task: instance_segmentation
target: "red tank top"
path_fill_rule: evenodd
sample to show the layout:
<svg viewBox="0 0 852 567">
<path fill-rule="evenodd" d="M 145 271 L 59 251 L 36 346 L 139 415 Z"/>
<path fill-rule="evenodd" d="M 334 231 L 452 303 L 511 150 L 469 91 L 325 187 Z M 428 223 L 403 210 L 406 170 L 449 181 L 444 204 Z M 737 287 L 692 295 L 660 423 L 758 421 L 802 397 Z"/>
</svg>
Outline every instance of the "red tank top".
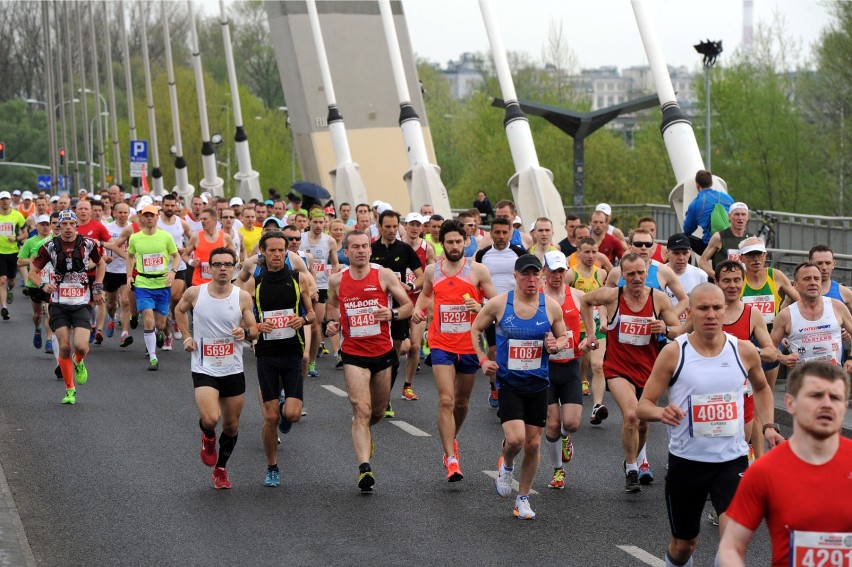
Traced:
<svg viewBox="0 0 852 567">
<path fill-rule="evenodd" d="M 651 257 L 652 260 L 655 260 L 661 263 L 666 263 L 666 259 L 663 258 L 662 253 L 662 247 L 659 243 L 657 245 L 654 252 Z"/>
<path fill-rule="evenodd" d="M 206 237 L 204 231 L 198 232 L 198 243 L 194 250 L 194 258 L 200 262 L 193 271 L 192 285 L 201 285 L 212 280 L 209 263 L 210 254 L 214 249 L 225 246 L 224 232 L 219 229 L 217 239 L 212 243 L 208 242 Z"/>
<path fill-rule="evenodd" d="M 607 324 L 607 344 L 603 367 L 605 378 L 624 377 L 638 387 L 644 387 L 654 365 L 658 352 L 658 336 L 650 331 L 651 321 L 656 318 L 653 300 L 653 290 L 649 288 L 649 297 L 638 313 L 631 310 L 623 296 L 623 288 L 619 288 L 618 305 L 615 313 Z"/>
<path fill-rule="evenodd" d="M 569 339 L 565 348 L 555 355 L 550 355 L 549 361 L 553 363 L 567 363 L 579 358 L 581 354 L 577 347 L 579 342 L 580 332 L 580 313 L 573 299 L 571 288 L 566 286 L 565 289 L 565 299 L 562 305 L 562 311 L 563 317 L 567 330 Z"/>
<path fill-rule="evenodd" d="M 465 308 L 465 294 L 481 303 L 480 291 L 472 284 L 471 265 L 468 259 L 464 259 L 460 270 L 454 275 L 446 275 L 442 268 L 446 260 L 434 264 L 433 293 L 434 301 L 432 322 L 429 328 L 428 339 L 430 348 L 436 348 L 457 354 L 475 354 L 470 333 L 471 324 L 476 315 Z"/>
<path fill-rule="evenodd" d="M 427 253 L 427 244 L 425 240 L 421 239 L 421 244 L 415 251 L 421 264 L 423 271 L 425 272 L 427 264 L 426 265 Z M 416 303 L 421 291 L 414 291 L 408 290 L 408 294 L 413 303 Z M 406 275 L 406 283 L 414 283 L 416 276 L 411 270 L 407 270 Z"/>
<path fill-rule="evenodd" d="M 391 299 L 388 293 L 382 289 L 379 276 L 379 266 L 371 264 L 370 270 L 365 278 L 358 280 L 352 278 L 350 270 L 346 268 L 342 273 L 338 296 L 342 337 L 341 349 L 344 353 L 361 357 L 376 357 L 387 354 L 393 347 L 389 321 L 376 321 L 372 313 L 378 307 L 391 307 Z"/>
<path fill-rule="evenodd" d="M 723 331 L 732 335 L 738 339 L 747 341 L 750 340 L 750 322 L 752 305 L 745 303 L 743 303 L 744 308 L 738 320 L 733 323 L 723 325 Z"/>
</svg>

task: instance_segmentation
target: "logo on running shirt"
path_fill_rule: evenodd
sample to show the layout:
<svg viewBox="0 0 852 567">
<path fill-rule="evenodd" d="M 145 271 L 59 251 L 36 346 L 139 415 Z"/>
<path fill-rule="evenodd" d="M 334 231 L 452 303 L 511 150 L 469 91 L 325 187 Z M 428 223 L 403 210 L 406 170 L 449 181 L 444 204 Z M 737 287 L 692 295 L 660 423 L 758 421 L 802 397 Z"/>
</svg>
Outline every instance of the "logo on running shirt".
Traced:
<svg viewBox="0 0 852 567">
<path fill-rule="evenodd" d="M 368 286 L 364 288 L 364 291 L 370 292 L 371 291 L 378 291 L 378 289 L 374 286 Z"/>
<path fill-rule="evenodd" d="M 365 300 L 356 300 L 344 302 L 344 307 L 347 309 L 355 309 L 363 307 L 379 306 L 379 300 L 375 298 Z"/>
</svg>

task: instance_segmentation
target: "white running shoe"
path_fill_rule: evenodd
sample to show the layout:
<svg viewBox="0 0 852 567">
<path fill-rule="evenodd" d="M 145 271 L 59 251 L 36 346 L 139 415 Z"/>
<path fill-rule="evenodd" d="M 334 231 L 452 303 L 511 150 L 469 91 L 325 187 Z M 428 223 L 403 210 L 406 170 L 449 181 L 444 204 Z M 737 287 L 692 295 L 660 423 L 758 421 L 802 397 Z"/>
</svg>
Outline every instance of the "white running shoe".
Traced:
<svg viewBox="0 0 852 567">
<path fill-rule="evenodd" d="M 498 475 L 495 481 L 495 489 L 498 495 L 505 498 L 510 497 L 512 493 L 513 470 L 507 470 L 503 465 L 503 457 L 501 456 L 498 462 Z"/>
<path fill-rule="evenodd" d="M 182 340 L 182 334 L 176 322 L 172 322 L 172 335 L 174 339 L 179 341 Z"/>
<path fill-rule="evenodd" d="M 519 496 L 516 497 L 514 511 L 513 513 L 515 517 L 521 520 L 531 520 L 535 519 L 536 515 L 531 509 L 528 496 Z"/>
</svg>

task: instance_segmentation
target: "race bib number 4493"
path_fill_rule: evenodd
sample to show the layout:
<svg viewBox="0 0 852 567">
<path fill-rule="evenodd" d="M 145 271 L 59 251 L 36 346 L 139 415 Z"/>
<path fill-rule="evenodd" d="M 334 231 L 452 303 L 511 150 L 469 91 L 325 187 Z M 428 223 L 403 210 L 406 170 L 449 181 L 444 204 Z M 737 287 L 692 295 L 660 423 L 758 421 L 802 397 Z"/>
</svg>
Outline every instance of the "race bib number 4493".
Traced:
<svg viewBox="0 0 852 567">
<path fill-rule="evenodd" d="M 66 305 L 81 305 L 89 303 L 88 288 L 81 284 L 67 283 L 59 284 L 58 291 L 58 303 Z"/>
<path fill-rule="evenodd" d="M 827 532 L 816 532 L 792 531 L 790 535 L 790 566 L 795 567 L 852 567 L 852 533 L 846 532 L 831 533 Z"/>
</svg>

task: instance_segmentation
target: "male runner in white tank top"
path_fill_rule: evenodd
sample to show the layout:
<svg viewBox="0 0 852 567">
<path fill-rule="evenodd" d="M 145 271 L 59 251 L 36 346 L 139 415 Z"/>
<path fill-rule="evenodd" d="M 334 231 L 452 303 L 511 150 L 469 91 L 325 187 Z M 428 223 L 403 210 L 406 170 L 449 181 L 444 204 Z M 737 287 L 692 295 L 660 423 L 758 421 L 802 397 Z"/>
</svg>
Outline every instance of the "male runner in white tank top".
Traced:
<svg viewBox="0 0 852 567">
<path fill-rule="evenodd" d="M 163 195 L 162 207 L 158 221 L 157 226 L 171 235 L 180 254 L 182 255 L 184 247 L 191 237 L 192 233 L 188 222 L 178 216 L 178 209 L 177 198 L 172 194 Z M 174 309 L 180 300 L 186 288 L 186 274 L 187 264 L 181 257 L 177 272 L 171 286 L 171 302 L 172 324 L 166 326 L 166 336 L 164 350 L 171 350 L 172 339 L 181 340 L 182 336 L 174 319 Z"/>
</svg>

